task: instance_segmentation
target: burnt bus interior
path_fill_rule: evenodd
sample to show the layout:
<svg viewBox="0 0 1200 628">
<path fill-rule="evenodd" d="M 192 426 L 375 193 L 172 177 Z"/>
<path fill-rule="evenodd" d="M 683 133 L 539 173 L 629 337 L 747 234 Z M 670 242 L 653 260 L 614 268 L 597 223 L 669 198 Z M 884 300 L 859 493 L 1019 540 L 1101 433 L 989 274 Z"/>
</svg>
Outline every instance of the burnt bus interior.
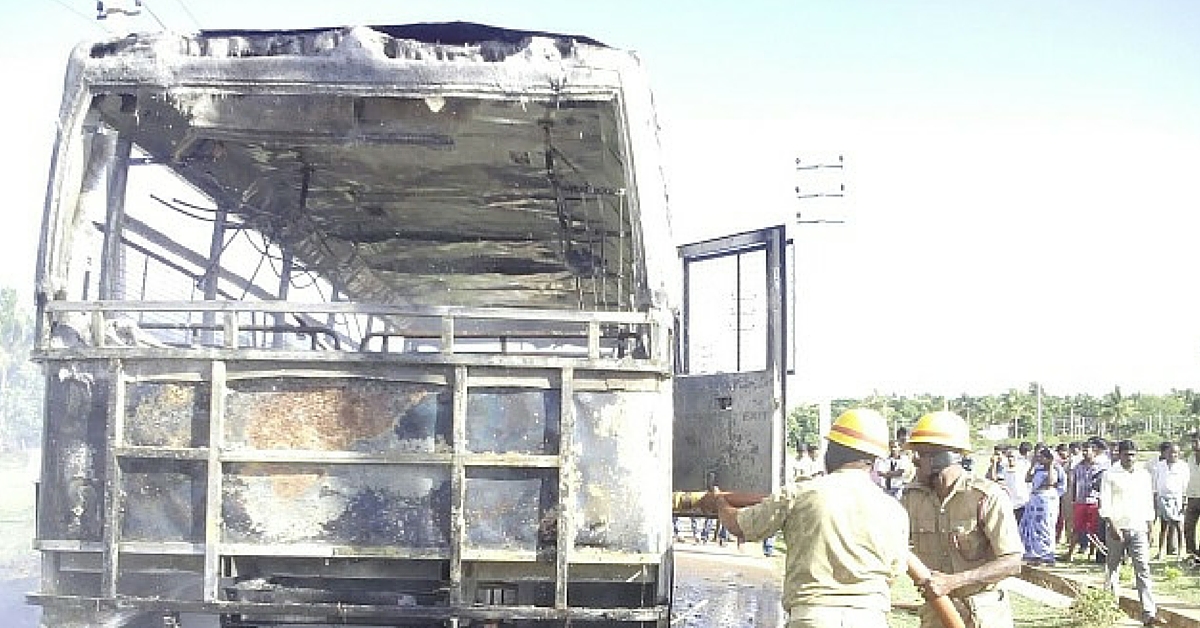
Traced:
<svg viewBox="0 0 1200 628">
<path fill-rule="evenodd" d="M 128 38 L 80 50 L 69 76 L 39 258 L 40 359 L 47 373 L 45 459 L 39 491 L 37 546 L 43 553 L 42 589 L 31 597 L 58 626 L 158 616 L 183 625 L 216 617 L 222 626 L 317 625 L 443 626 L 666 625 L 670 590 L 669 465 L 671 412 L 669 319 L 644 248 L 670 239 L 655 228 L 662 190 L 648 192 L 632 150 L 647 112 L 623 90 L 619 71 L 600 62 L 614 52 L 584 40 L 491 30 L 486 46 L 443 31 L 424 39 L 392 27 Z"/>
</svg>

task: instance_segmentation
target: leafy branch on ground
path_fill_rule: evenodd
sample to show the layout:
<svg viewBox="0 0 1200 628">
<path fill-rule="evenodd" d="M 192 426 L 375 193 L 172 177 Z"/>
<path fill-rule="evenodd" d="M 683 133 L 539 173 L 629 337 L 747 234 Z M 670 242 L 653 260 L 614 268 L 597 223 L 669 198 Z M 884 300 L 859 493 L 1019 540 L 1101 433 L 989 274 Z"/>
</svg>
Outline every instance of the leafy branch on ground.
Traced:
<svg viewBox="0 0 1200 628">
<path fill-rule="evenodd" d="M 1116 596 L 1104 589 L 1096 587 L 1085 587 L 1074 600 L 1070 607 L 1070 614 L 1074 625 L 1078 628 L 1106 628 L 1125 618 L 1125 614 L 1118 605 Z"/>
</svg>

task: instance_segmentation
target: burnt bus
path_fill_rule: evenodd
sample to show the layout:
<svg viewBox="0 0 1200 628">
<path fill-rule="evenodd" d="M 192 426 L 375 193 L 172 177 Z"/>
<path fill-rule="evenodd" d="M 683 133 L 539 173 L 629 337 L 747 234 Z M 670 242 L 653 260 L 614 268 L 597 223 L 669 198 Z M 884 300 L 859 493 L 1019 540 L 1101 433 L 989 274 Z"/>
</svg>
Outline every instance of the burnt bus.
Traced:
<svg viewBox="0 0 1200 628">
<path fill-rule="evenodd" d="M 45 626 L 649 626 L 669 626 L 672 576 L 671 490 L 700 490 L 717 479 L 760 490 L 778 484 L 783 378 L 783 230 L 775 228 L 676 249 L 671 234 L 651 95 L 637 57 L 587 38 L 450 23 L 301 30 L 142 34 L 80 45 L 69 60 L 41 232 L 36 289 L 39 328 L 35 356 L 46 376 L 43 468 L 39 484 L 36 547 L 42 554 L 42 585 L 28 600 L 41 606 Z M 731 314 L 690 306 L 680 289 L 698 268 L 713 277 L 736 267 L 737 321 L 737 365 L 722 365 L 726 352 L 678 341 L 697 320 L 716 327 Z M 768 357 L 742 365 L 742 348 Z"/>
</svg>

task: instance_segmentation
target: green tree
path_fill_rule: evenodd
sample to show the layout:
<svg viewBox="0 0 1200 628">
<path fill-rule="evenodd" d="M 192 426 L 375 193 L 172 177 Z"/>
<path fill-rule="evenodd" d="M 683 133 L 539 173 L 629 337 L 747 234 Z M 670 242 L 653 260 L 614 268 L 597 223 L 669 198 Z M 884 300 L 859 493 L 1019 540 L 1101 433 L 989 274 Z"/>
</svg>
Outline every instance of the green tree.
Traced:
<svg viewBox="0 0 1200 628">
<path fill-rule="evenodd" d="M 1070 440 L 1070 422 L 1072 414 L 1070 400 L 1065 397 L 1047 394 L 1043 389 L 1042 403 L 1043 415 L 1043 421 L 1046 442 L 1057 442 Z"/>
<path fill-rule="evenodd" d="M 805 404 L 794 407 L 787 417 L 786 436 L 786 444 L 791 451 L 800 451 L 803 444 L 817 444 L 819 437 L 819 410 L 817 404 Z"/>
<path fill-rule="evenodd" d="M 36 443 L 41 420 L 41 393 L 43 386 L 39 368 L 29 361 L 33 340 L 33 315 L 21 306 L 13 288 L 0 288 L 0 447 L 13 447 Z"/>
<path fill-rule="evenodd" d="M 949 402 L 950 408 L 964 418 L 965 421 L 974 429 L 979 418 L 979 410 L 977 398 L 964 393 Z"/>
<path fill-rule="evenodd" d="M 1078 393 L 1070 398 L 1070 409 L 1073 410 L 1074 416 L 1083 418 L 1082 424 L 1086 432 L 1099 433 L 1101 428 L 1098 423 L 1094 430 L 1089 428 L 1087 419 L 1092 419 L 1098 422 L 1103 422 L 1100 417 L 1102 404 L 1100 400 L 1093 396 L 1087 393 Z M 1086 433 L 1083 435 L 1091 435 L 1090 433 Z"/>
<path fill-rule="evenodd" d="M 1018 440 L 1031 438 L 1033 434 L 1032 430 L 1035 411 L 1035 401 L 1027 392 L 1012 388 L 1002 394 L 999 401 L 1004 417 L 1013 427 L 1013 437 Z"/>
<path fill-rule="evenodd" d="M 986 425 L 994 425 L 997 421 L 997 416 L 1000 411 L 1000 404 L 998 399 L 992 395 L 987 395 L 977 399 L 976 405 L 978 412 L 981 417 L 981 422 Z"/>
<path fill-rule="evenodd" d="M 1185 403 L 1184 399 L 1173 393 L 1162 395 L 1143 394 L 1136 397 L 1134 413 L 1138 419 L 1137 428 L 1141 431 L 1157 434 L 1165 439 L 1177 439 L 1187 424 L 1185 420 Z"/>
</svg>

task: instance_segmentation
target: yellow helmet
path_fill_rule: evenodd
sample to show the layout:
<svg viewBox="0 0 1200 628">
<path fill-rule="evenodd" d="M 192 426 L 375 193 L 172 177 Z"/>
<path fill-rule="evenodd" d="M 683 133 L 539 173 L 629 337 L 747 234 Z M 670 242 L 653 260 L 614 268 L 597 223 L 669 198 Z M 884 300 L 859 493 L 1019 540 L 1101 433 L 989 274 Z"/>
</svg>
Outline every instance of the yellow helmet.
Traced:
<svg viewBox="0 0 1200 628">
<path fill-rule="evenodd" d="M 866 408 L 853 408 L 842 413 L 834 422 L 827 437 L 830 441 L 858 451 L 878 457 L 886 457 L 889 453 L 889 442 L 887 422 L 879 412 Z"/>
<path fill-rule="evenodd" d="M 965 420 L 954 412 L 944 410 L 928 413 L 919 418 L 912 430 L 907 441 L 910 444 L 925 444 L 945 447 L 965 452 L 971 449 L 969 439 L 969 428 Z"/>
</svg>

